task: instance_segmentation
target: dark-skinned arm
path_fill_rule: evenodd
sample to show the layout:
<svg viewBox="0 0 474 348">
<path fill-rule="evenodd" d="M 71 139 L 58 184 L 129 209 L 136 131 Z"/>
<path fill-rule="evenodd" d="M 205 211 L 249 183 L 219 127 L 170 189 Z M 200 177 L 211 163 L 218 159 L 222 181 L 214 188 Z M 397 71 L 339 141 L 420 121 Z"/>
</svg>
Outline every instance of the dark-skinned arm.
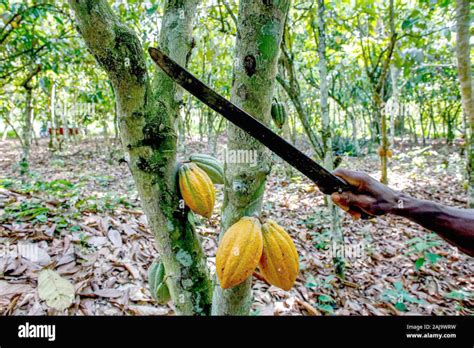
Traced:
<svg viewBox="0 0 474 348">
<path fill-rule="evenodd" d="M 373 215 L 393 214 L 404 217 L 434 232 L 466 254 L 474 257 L 474 209 L 461 209 L 448 207 L 431 201 L 417 199 L 391 189 L 364 173 L 341 169 L 333 172 L 354 187 L 353 192 L 334 193 L 332 196 L 333 202 L 356 218 L 360 218 L 360 214 L 353 208 L 358 208 L 367 213 Z"/>
</svg>

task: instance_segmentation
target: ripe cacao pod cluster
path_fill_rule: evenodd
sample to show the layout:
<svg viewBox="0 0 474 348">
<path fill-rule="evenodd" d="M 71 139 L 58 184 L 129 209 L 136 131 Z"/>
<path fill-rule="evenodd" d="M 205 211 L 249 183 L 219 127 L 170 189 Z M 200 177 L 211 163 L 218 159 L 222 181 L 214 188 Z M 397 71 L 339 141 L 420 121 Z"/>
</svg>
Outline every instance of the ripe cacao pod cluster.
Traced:
<svg viewBox="0 0 474 348">
<path fill-rule="evenodd" d="M 382 157 L 392 158 L 393 154 L 392 150 L 390 149 L 389 148 L 386 152 L 382 146 L 380 146 L 377 151 L 379 156 Z"/>
<path fill-rule="evenodd" d="M 244 282 L 258 268 L 262 276 L 268 283 L 284 290 L 289 290 L 296 280 L 299 269 L 298 254 L 295 246 L 289 235 L 276 222 L 269 220 L 262 225 L 257 217 L 243 217 L 226 231 L 219 245 L 216 256 L 216 273 L 222 288 L 229 288 Z"/>
<path fill-rule="evenodd" d="M 166 277 L 165 269 L 162 263 L 159 259 L 156 259 L 151 265 L 148 271 L 149 285 L 150 291 L 153 298 L 160 304 L 164 304 L 170 301 L 171 298 L 168 286 L 165 282 L 165 275 Z"/>
<path fill-rule="evenodd" d="M 206 154 L 194 154 L 190 156 L 189 161 L 181 164 L 178 173 L 178 178 L 181 195 L 186 205 L 194 212 L 209 219 L 212 214 L 215 202 L 215 190 L 213 184 L 224 184 L 224 171 L 222 166 L 216 158 Z"/>
<path fill-rule="evenodd" d="M 183 163 L 179 169 L 179 186 L 182 197 L 187 206 L 196 213 L 205 217 L 210 218 L 215 204 L 215 190 L 212 181 L 206 173 L 194 163 L 191 162 L 187 163 Z"/>
<path fill-rule="evenodd" d="M 285 106 L 285 104 L 276 100 L 274 100 L 271 107 L 271 114 L 273 121 L 275 124 L 277 128 L 281 129 L 286 121 L 287 116 L 287 112 Z"/>
<path fill-rule="evenodd" d="M 384 157 L 385 155 L 385 151 L 383 147 L 381 145 L 377 150 L 377 152 L 379 156 L 380 157 Z"/>
</svg>

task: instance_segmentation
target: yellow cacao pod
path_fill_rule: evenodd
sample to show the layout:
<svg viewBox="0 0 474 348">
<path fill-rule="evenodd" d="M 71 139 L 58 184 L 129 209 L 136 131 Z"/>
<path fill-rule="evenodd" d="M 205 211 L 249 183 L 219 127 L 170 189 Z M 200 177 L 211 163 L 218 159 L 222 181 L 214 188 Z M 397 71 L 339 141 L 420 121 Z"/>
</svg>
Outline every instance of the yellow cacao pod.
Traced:
<svg viewBox="0 0 474 348">
<path fill-rule="evenodd" d="M 381 157 L 385 157 L 386 153 L 383 147 L 381 145 L 378 149 L 378 151 L 377 151 L 379 156 Z"/>
<path fill-rule="evenodd" d="M 179 170 L 179 188 L 184 201 L 189 208 L 196 213 L 205 217 L 209 218 L 212 214 L 215 202 L 215 190 L 212 181 L 206 173 L 194 163 L 183 163 Z"/>
<path fill-rule="evenodd" d="M 220 242 L 216 256 L 216 271 L 221 287 L 224 289 L 232 287 L 241 283 L 251 276 L 258 264 L 262 254 L 263 244 L 261 225 L 258 219 L 253 217 L 243 217 L 226 231 Z"/>
<path fill-rule="evenodd" d="M 387 150 L 386 154 L 388 158 L 392 158 L 393 154 L 392 150 L 388 149 L 390 150 Z"/>
<path fill-rule="evenodd" d="M 261 274 L 267 282 L 280 288 L 287 291 L 292 287 L 296 280 L 299 270 L 299 263 L 297 250 L 290 236 L 286 233 L 282 227 L 272 220 L 268 220 L 262 227 L 263 243 L 264 244 L 262 256 L 258 266 Z"/>
</svg>

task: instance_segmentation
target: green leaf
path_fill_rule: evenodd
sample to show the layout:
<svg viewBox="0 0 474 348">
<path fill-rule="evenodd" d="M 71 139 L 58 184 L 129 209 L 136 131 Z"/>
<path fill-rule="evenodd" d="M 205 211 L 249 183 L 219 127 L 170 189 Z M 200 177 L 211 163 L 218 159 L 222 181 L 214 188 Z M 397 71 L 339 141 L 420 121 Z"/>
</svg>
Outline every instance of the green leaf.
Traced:
<svg viewBox="0 0 474 348">
<path fill-rule="evenodd" d="M 407 308 L 404 303 L 398 302 L 395 304 L 395 308 L 399 310 L 404 312 L 407 311 Z"/>
<path fill-rule="evenodd" d="M 70 230 L 72 232 L 76 232 L 81 230 L 81 226 L 77 225 L 75 225 L 71 227 Z"/>
<path fill-rule="evenodd" d="M 438 260 L 442 258 L 442 256 L 434 253 L 430 253 L 429 252 L 425 253 L 425 256 L 431 264 L 435 264 Z"/>
<path fill-rule="evenodd" d="M 423 266 L 425 262 L 425 258 L 423 257 L 421 257 L 417 259 L 415 263 L 415 267 L 417 271 Z"/>
<path fill-rule="evenodd" d="M 334 300 L 331 296 L 325 295 L 320 295 L 318 298 L 319 301 L 322 302 L 334 302 Z"/>
<path fill-rule="evenodd" d="M 313 275 L 309 275 L 306 282 L 305 286 L 310 288 L 318 286 L 317 285 L 317 281 Z"/>
<path fill-rule="evenodd" d="M 54 18 L 55 19 L 57 23 L 62 24 L 64 24 L 63 21 L 59 16 L 55 15 Z"/>
<path fill-rule="evenodd" d="M 403 290 L 403 284 L 399 281 L 398 281 L 394 283 L 394 288 L 399 292 Z"/>
<path fill-rule="evenodd" d="M 43 214 L 36 216 L 36 220 L 39 222 L 45 223 L 47 220 L 47 216 Z"/>
<path fill-rule="evenodd" d="M 445 295 L 445 297 L 458 300 L 464 300 L 466 297 L 466 293 L 463 291 L 454 290 L 449 293 Z"/>
<path fill-rule="evenodd" d="M 317 308 L 325 312 L 332 314 L 334 313 L 334 310 L 332 306 L 328 304 L 319 304 L 318 303 Z"/>
<path fill-rule="evenodd" d="M 157 3 L 155 4 L 151 7 L 146 10 L 146 13 L 149 15 L 151 15 L 155 13 L 159 6 L 159 3 Z"/>
<path fill-rule="evenodd" d="M 408 18 L 409 19 L 405 19 L 402 23 L 401 27 L 403 31 L 405 31 L 413 25 L 413 20 Z"/>
</svg>

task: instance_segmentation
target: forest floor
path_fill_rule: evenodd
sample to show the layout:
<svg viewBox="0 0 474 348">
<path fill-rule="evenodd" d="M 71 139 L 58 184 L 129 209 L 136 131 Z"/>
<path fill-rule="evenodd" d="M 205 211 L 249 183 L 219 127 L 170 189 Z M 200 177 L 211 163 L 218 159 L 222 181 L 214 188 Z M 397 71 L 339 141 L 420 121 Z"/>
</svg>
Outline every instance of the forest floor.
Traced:
<svg viewBox="0 0 474 348">
<path fill-rule="evenodd" d="M 0 281 L 0 315 L 36 315 L 53 314 L 86 315 L 169 315 L 174 313 L 171 305 L 156 305 L 151 298 L 147 283 L 147 270 L 156 255 L 153 238 L 147 227 L 127 165 L 118 163 L 122 153 L 97 138 L 67 145 L 61 153 L 48 151 L 46 141 L 42 139 L 39 146 L 32 146 L 30 176 L 21 183 L 18 165 L 19 147 L 13 139 L 0 143 Z M 406 220 L 391 216 L 379 217 L 369 221 L 354 221 L 345 214 L 341 220 L 346 241 L 347 266 L 344 280 L 336 277 L 333 272 L 328 213 L 324 205 L 323 196 L 311 182 L 297 173 L 290 176 L 281 163 L 274 165 L 265 193 L 263 216 L 277 221 L 291 234 L 298 248 L 301 270 L 296 284 L 288 293 L 255 278 L 253 315 L 420 315 L 474 315 L 473 281 L 474 259 L 462 254 L 435 235 Z M 407 146 L 395 148 L 389 174 L 390 186 L 414 196 L 460 207 L 466 206 L 463 174 L 463 161 L 456 148 L 431 143 L 427 146 Z M 53 310 L 40 300 L 36 289 L 38 272 L 45 267 L 51 268 L 74 284 L 76 296 L 73 306 L 63 312 Z M 211 219 L 198 221 L 198 228 L 211 270 L 214 266 L 222 190 L 218 189 L 218 202 Z M 363 157 L 344 157 L 341 166 L 364 171 L 379 178 L 377 155 L 371 154 Z M 204 144 L 197 139 L 186 146 L 187 151 L 203 151 Z M 27 252 L 22 254 L 22 250 L 34 250 L 36 257 Z"/>
</svg>

